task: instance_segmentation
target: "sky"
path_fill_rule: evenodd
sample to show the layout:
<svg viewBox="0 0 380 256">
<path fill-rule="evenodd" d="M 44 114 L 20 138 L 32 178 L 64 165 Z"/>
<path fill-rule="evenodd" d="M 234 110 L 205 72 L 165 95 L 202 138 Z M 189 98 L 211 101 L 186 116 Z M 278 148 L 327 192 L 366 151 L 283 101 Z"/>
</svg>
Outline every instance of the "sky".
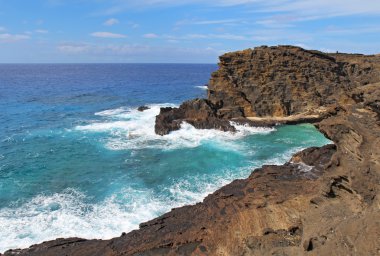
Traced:
<svg viewBox="0 0 380 256">
<path fill-rule="evenodd" d="M 327 52 L 353 52 L 369 54 L 380 53 L 380 0 L 221 0 L 0 0 L 0 63 L 217 63 L 219 54 L 264 45 L 294 45 L 309 49 L 315 49 Z"/>
</svg>

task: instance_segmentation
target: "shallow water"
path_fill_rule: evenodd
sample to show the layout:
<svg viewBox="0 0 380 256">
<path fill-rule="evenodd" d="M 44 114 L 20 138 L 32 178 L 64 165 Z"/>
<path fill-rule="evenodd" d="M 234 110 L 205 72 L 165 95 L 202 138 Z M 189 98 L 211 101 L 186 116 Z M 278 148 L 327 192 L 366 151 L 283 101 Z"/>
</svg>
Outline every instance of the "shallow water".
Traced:
<svg viewBox="0 0 380 256">
<path fill-rule="evenodd" d="M 311 125 L 281 126 L 271 129 L 237 126 L 238 132 L 233 134 L 212 130 L 198 130 L 187 124 L 182 124 L 182 129 L 163 137 L 154 134 L 154 120 L 161 106 L 175 106 L 187 99 L 206 96 L 204 85 L 208 81 L 211 72 L 218 68 L 213 65 L 122 64 L 76 65 L 0 65 L 0 123 L 0 253 L 10 248 L 23 247 L 58 237 L 110 238 L 137 228 L 139 223 L 158 216 L 174 207 L 201 201 L 206 195 L 237 178 L 247 177 L 254 168 L 266 164 L 279 164 L 289 160 L 292 154 L 306 147 L 323 145 L 330 142 Z M 149 110 L 138 112 L 136 106 L 149 105 Z"/>
</svg>

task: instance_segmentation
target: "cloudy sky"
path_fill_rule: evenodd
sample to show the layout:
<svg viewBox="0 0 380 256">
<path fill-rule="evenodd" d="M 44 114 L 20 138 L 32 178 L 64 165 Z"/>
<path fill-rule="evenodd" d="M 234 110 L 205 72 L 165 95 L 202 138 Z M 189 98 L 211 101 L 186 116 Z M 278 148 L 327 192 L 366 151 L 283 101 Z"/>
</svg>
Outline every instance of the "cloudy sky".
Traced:
<svg viewBox="0 0 380 256">
<path fill-rule="evenodd" d="M 380 53 L 380 0 L 217 0 L 32 0 L 0 0 L 0 63 L 39 63 L 116 62 L 214 63 L 219 55 L 225 52 L 265 45 L 291 44 L 306 48 L 330 51 L 372 53 Z"/>
</svg>

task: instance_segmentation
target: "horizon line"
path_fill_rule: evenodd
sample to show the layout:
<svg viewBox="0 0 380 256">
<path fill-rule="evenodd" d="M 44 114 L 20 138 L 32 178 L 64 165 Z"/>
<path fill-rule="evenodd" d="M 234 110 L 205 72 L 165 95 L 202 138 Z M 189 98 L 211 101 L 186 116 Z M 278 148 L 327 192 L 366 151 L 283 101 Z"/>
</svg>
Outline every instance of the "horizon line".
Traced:
<svg viewBox="0 0 380 256">
<path fill-rule="evenodd" d="M 188 64 L 196 64 L 201 65 L 199 64 L 212 65 L 216 65 L 219 63 L 215 62 L 216 63 L 206 62 L 203 63 L 199 62 L 6 62 L 0 62 L 0 65 L 35 65 L 54 64 L 81 64 L 170 64 L 181 64 L 179 65 Z"/>
</svg>

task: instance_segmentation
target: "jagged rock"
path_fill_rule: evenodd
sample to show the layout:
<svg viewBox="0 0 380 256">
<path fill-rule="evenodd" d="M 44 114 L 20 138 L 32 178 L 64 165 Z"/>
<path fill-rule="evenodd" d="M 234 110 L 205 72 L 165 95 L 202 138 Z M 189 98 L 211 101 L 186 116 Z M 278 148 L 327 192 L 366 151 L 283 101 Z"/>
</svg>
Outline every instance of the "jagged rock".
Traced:
<svg viewBox="0 0 380 256">
<path fill-rule="evenodd" d="M 375 60 L 376 56 L 352 55 L 324 55 L 318 52 L 308 51 L 304 56 L 302 67 L 308 66 L 308 60 L 305 56 L 310 56 L 311 67 L 320 67 L 313 61 L 331 63 L 325 67 L 333 67 L 332 60 L 337 60 L 346 72 L 349 79 L 341 79 L 340 83 L 351 81 L 350 86 L 339 84 L 338 88 L 347 88 L 343 95 L 344 100 L 337 100 L 340 95 L 326 96 L 322 103 L 334 102 L 334 110 L 316 125 L 320 131 L 333 141 L 335 145 L 307 149 L 294 155 L 290 162 L 280 165 L 267 165 L 255 170 L 248 178 L 234 181 L 209 195 L 199 204 L 177 208 L 153 220 L 140 224 L 140 228 L 124 235 L 110 240 L 61 239 L 36 245 L 24 250 L 7 251 L 4 255 L 57 255 L 116 255 L 311 255 L 378 255 L 379 251 L 380 209 L 380 135 L 379 106 L 380 84 L 365 84 L 379 81 L 379 69 Z M 178 109 L 169 108 L 161 110 L 162 114 L 157 117 L 162 125 L 158 131 L 168 132 L 172 125 L 187 120 L 195 120 L 194 125 L 214 117 L 218 120 L 218 112 L 222 107 L 220 101 L 196 100 L 185 103 Z M 234 70 L 233 65 L 246 66 L 250 59 L 241 59 L 245 52 L 225 55 L 223 61 L 230 63 L 230 70 Z M 297 48 L 285 47 L 283 55 L 291 58 L 277 67 L 286 69 L 298 55 L 290 54 L 294 51 L 302 51 Z M 254 74 L 236 73 L 238 84 L 250 78 Z M 277 61 L 264 55 L 261 65 L 266 66 Z M 309 80 L 313 82 L 323 79 L 319 73 L 310 73 Z M 261 109 L 270 113 L 278 113 L 273 109 L 282 109 L 280 100 L 279 106 Z M 234 93 L 226 88 L 226 98 Z M 249 110 L 248 106 L 243 109 L 245 114 L 256 109 Z M 311 167 L 304 171 L 302 164 Z M 334 74 L 326 74 L 329 80 Z M 310 97 L 311 107 L 315 102 Z M 291 109 L 298 109 L 295 103 Z M 239 107 L 242 99 L 237 99 Z M 328 73 L 329 69 L 319 71 Z"/>
<path fill-rule="evenodd" d="M 353 99 L 358 103 L 361 103 L 363 107 L 368 107 L 372 109 L 378 115 L 378 119 L 380 119 L 380 90 L 376 89 L 380 87 L 380 83 L 375 83 L 377 84 L 372 84 L 365 86 L 360 87 L 354 90 L 352 94 Z"/>
<path fill-rule="evenodd" d="M 341 54 L 325 54 L 321 52 L 305 50 L 299 47 L 289 46 L 268 47 L 264 46 L 237 52 L 228 53 L 220 57 L 219 70 L 213 73 L 209 85 L 208 98 L 212 103 L 223 102 L 222 109 L 240 109 L 245 117 L 261 117 L 265 116 L 280 117 L 315 111 L 322 106 L 327 106 L 350 100 L 348 93 L 352 88 L 379 81 L 379 69 L 375 69 L 380 65 L 380 57 L 372 56 Z"/>
<path fill-rule="evenodd" d="M 205 99 L 196 99 L 194 100 L 187 101 L 181 104 L 179 108 L 170 108 L 172 107 L 161 108 L 160 113 L 156 118 L 155 129 L 156 134 L 163 135 L 167 134 L 172 131 L 180 129 L 182 122 L 186 122 L 191 124 L 195 127 L 199 129 L 217 129 L 225 131 L 235 131 L 235 127 L 231 125 L 229 121 L 225 120 L 218 119 L 216 113 L 217 106 L 216 106 L 209 101 Z"/>
<path fill-rule="evenodd" d="M 338 105 L 352 102 L 350 95 L 351 91 L 359 86 L 380 81 L 380 57 L 373 55 L 369 56 L 357 54 L 327 54 L 317 51 L 305 50 L 299 47 L 289 46 L 268 47 L 264 46 L 226 54 L 220 57 L 219 70 L 213 73 L 208 86 L 208 100 L 187 101 L 178 111 L 175 107 L 169 111 L 163 110 L 156 119 L 156 134 L 164 135 L 180 128 L 181 122 L 190 119 L 189 123 L 198 128 L 209 129 L 234 130 L 225 120 L 246 119 L 246 123 L 256 126 L 271 126 L 279 124 L 293 124 L 319 121 L 330 115 Z"/>
<path fill-rule="evenodd" d="M 147 106 L 141 106 L 136 109 L 141 112 L 142 112 L 151 108 Z"/>
</svg>

